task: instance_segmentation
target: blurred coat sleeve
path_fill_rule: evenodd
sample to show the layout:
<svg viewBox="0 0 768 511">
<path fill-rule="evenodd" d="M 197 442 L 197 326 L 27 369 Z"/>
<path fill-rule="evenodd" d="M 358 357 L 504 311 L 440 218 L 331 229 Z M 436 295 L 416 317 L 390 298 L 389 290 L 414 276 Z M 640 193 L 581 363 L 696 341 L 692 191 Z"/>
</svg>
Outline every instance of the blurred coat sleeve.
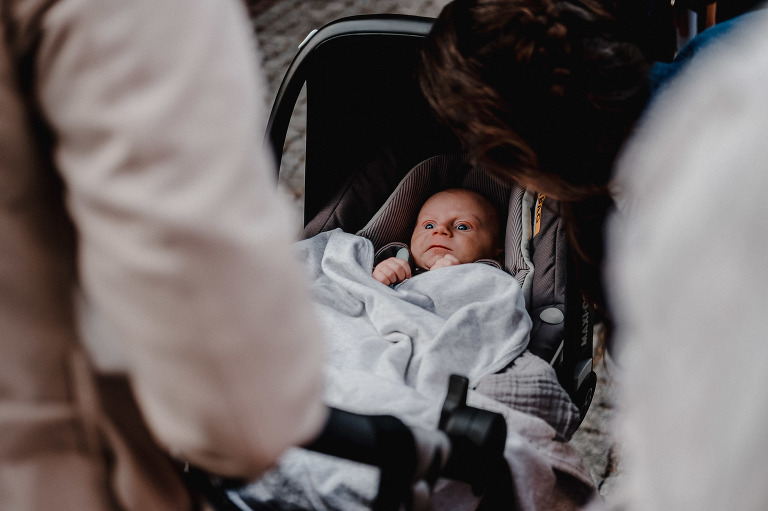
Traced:
<svg viewBox="0 0 768 511">
<path fill-rule="evenodd" d="M 264 471 L 287 446 L 307 440 L 318 430 L 327 412 L 319 399 L 322 389 L 322 344 L 300 268 L 289 247 L 295 231 L 286 205 L 277 196 L 273 162 L 262 150 L 264 107 L 254 38 L 239 4 L 228 0 L 159 1 L 155 0 L 62 0 L 48 10 L 38 53 L 37 85 L 42 113 L 55 132 L 55 163 L 64 177 L 68 208 L 78 230 L 78 267 L 86 307 L 108 327 L 111 339 L 96 340 L 119 351 L 145 417 L 157 440 L 174 454 L 219 474 L 249 477 Z"/>
<path fill-rule="evenodd" d="M 626 205 L 624 214 L 614 218 L 609 232 L 611 252 L 608 280 L 616 313 L 623 410 L 618 423 L 625 476 L 622 483 L 628 510 L 675 510 L 764 509 L 768 500 L 768 435 L 764 432 L 768 421 L 768 372 L 765 368 L 768 352 L 765 333 L 768 329 L 768 272 L 765 264 L 768 259 L 768 146 L 765 142 L 768 131 L 768 14 L 763 10 L 744 20 L 738 30 L 697 57 L 655 102 L 619 165 L 618 177 Z"/>
</svg>

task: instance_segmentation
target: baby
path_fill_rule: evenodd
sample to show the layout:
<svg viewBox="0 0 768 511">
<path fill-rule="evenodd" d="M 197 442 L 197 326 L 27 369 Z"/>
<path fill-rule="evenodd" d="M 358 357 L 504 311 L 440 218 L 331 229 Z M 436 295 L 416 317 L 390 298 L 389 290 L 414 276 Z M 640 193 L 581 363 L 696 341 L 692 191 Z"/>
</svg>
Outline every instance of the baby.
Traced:
<svg viewBox="0 0 768 511">
<path fill-rule="evenodd" d="M 493 204 L 483 195 L 468 189 L 448 189 L 435 194 L 425 202 L 419 213 L 410 244 L 411 255 L 417 270 L 432 270 L 454 265 L 474 262 L 483 259 L 496 259 L 502 251 L 499 216 Z M 399 283 L 413 276 L 409 261 L 395 257 L 391 257 L 381 262 L 374 268 L 372 276 L 377 280 L 387 285 Z"/>
</svg>

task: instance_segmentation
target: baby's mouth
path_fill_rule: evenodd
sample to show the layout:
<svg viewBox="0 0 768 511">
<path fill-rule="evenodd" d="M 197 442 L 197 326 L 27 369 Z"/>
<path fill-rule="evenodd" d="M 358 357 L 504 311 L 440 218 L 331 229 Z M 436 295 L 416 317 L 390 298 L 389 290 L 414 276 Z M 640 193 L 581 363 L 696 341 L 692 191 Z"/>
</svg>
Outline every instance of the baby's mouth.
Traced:
<svg viewBox="0 0 768 511">
<path fill-rule="evenodd" d="M 430 245 L 428 249 L 429 250 L 438 248 L 441 249 L 448 250 L 450 251 L 451 249 L 442 245 Z"/>
</svg>

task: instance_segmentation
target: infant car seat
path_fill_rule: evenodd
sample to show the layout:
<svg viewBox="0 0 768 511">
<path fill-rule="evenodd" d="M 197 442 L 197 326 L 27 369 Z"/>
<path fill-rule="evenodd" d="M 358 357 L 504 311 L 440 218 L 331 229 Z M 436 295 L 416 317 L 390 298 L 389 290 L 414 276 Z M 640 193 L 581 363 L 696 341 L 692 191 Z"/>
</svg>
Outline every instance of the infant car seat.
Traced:
<svg viewBox="0 0 768 511">
<path fill-rule="evenodd" d="M 386 201 L 403 177 L 415 166 L 433 156 L 461 152 L 461 145 L 449 129 L 436 120 L 419 88 L 416 76 L 420 46 L 434 22 L 431 18 L 402 15 L 365 15 L 340 19 L 311 34 L 302 44 L 290 66 L 278 91 L 268 124 L 267 141 L 280 161 L 294 107 L 302 89 L 306 85 L 306 121 L 304 221 L 306 236 L 337 227 L 352 233 L 359 232 Z M 593 340 L 592 335 L 593 319 L 576 284 L 566 236 L 557 201 L 538 195 L 531 202 L 531 221 L 526 230 L 530 260 L 533 268 L 527 305 L 533 321 L 529 350 L 547 361 L 555 368 L 560 382 L 580 411 L 582 420 L 588 410 L 597 380 L 592 367 Z"/>
</svg>

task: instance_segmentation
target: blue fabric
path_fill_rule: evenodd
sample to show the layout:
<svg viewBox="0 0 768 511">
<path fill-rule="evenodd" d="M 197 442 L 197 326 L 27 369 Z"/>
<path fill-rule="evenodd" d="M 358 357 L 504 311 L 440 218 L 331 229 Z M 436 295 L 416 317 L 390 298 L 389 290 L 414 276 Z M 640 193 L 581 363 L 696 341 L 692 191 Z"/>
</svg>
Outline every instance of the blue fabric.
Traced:
<svg viewBox="0 0 768 511">
<path fill-rule="evenodd" d="M 677 54 L 672 62 L 657 62 L 653 64 L 650 73 L 650 96 L 652 100 L 662 87 L 671 82 L 690 61 L 694 57 L 725 36 L 737 27 L 755 15 L 757 11 L 744 14 L 713 26 L 701 32 L 685 45 Z"/>
</svg>

